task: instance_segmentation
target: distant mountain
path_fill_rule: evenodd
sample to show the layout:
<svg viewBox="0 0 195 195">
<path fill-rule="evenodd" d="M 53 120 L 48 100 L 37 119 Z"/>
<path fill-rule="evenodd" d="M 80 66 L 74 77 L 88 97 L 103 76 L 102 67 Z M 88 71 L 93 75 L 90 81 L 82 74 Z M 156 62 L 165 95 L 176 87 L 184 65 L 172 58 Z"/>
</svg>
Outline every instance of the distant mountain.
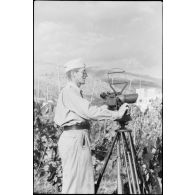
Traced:
<svg viewBox="0 0 195 195">
<path fill-rule="evenodd" d="M 162 86 L 162 79 L 149 76 L 150 75 L 143 75 L 135 73 L 129 72 L 123 72 L 125 73 L 121 73 L 123 79 L 126 80 L 131 81 L 135 88 L 138 88 L 140 85 L 140 81 L 142 86 L 143 87 L 150 87 L 161 88 Z M 107 82 L 108 78 L 107 77 L 107 73 L 111 71 L 110 69 L 106 69 L 90 67 L 87 69 L 90 74 L 97 78 L 101 79 L 103 81 Z M 120 79 L 121 81 L 121 78 Z"/>
<path fill-rule="evenodd" d="M 35 63 L 34 68 L 34 85 L 35 95 L 37 95 L 38 87 L 39 85 L 39 91 L 40 89 L 39 96 L 40 94 L 42 98 L 43 97 L 48 95 L 49 92 L 49 96 L 57 98 L 59 92 L 59 88 L 63 88 L 65 84 L 64 74 L 63 71 L 63 67 L 48 62 L 48 63 L 39 64 Z M 107 73 L 112 70 L 100 67 L 87 67 L 88 77 L 86 80 L 86 84 L 82 88 L 85 94 L 89 97 L 93 96 L 99 98 L 100 93 L 103 92 L 112 91 L 108 83 L 108 80 Z M 120 77 L 119 81 L 129 81 L 131 86 L 126 87 L 128 91 L 130 91 L 140 87 L 145 88 L 156 88 L 161 89 L 162 87 L 162 79 L 155 78 L 147 75 L 143 75 L 135 73 L 129 72 L 125 72 L 122 76 L 122 80 Z"/>
</svg>

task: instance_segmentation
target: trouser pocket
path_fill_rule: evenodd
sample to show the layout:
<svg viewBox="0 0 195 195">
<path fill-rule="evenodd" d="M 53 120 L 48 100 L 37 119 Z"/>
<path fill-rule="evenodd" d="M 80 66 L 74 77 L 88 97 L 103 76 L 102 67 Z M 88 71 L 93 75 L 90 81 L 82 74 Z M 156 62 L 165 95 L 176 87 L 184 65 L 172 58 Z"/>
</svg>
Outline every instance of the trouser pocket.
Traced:
<svg viewBox="0 0 195 195">
<path fill-rule="evenodd" d="M 69 134 L 71 135 L 65 134 L 67 135 L 63 134 L 62 134 L 59 140 L 58 144 L 58 148 L 59 154 L 61 158 L 67 158 L 69 154 L 69 152 L 70 154 L 72 150 L 75 150 L 77 145 L 78 145 L 77 142 L 78 140 L 76 136 Z"/>
<path fill-rule="evenodd" d="M 81 141 L 81 145 L 83 149 L 89 148 L 89 141 L 87 135 L 83 134 L 82 133 Z"/>
</svg>

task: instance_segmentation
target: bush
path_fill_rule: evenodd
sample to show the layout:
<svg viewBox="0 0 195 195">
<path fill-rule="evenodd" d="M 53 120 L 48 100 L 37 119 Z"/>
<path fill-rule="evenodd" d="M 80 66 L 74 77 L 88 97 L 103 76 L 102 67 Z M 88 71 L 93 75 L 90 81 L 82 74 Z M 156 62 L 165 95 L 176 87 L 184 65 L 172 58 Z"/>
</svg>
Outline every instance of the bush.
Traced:
<svg viewBox="0 0 195 195">
<path fill-rule="evenodd" d="M 162 104 L 157 101 L 153 101 L 149 109 L 147 109 L 144 113 L 140 111 L 139 107 L 135 106 L 131 106 L 131 113 L 132 121 L 129 121 L 127 127 L 132 130 L 132 135 L 138 160 L 138 164 L 143 178 L 145 181 L 146 189 L 147 193 L 154 194 L 158 194 L 162 193 Z M 57 194 L 61 192 L 62 182 L 62 175 L 61 160 L 58 155 L 57 144 L 60 135 L 60 131 L 55 126 L 53 122 L 53 113 L 47 114 L 41 113 L 40 104 L 34 104 L 34 193 L 48 193 Z M 95 177 L 96 182 L 98 177 L 115 134 L 114 130 L 118 128 L 118 123 L 111 121 L 92 121 L 90 133 L 92 155 Z M 114 148 L 113 153 L 110 159 L 103 177 L 98 193 L 103 194 L 109 194 L 116 193 L 117 180 L 116 161 L 116 148 Z M 127 181 L 125 175 L 125 167 L 122 170 L 126 193 L 128 193 Z"/>
</svg>

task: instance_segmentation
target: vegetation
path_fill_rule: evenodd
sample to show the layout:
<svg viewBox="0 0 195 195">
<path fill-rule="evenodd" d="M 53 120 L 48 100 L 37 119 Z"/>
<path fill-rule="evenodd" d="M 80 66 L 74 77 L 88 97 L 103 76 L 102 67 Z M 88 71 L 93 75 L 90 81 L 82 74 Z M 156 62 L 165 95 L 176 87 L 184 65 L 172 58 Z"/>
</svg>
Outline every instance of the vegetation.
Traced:
<svg viewBox="0 0 195 195">
<path fill-rule="evenodd" d="M 132 130 L 132 134 L 138 159 L 138 161 L 142 175 L 145 180 L 148 194 L 162 194 L 162 113 L 162 105 L 160 99 L 155 99 L 144 113 L 140 111 L 139 107 L 132 105 L 130 112 L 132 120 L 128 123 L 127 127 Z M 43 105 L 39 103 L 35 103 L 34 106 L 34 193 L 52 193 L 57 194 L 61 192 L 62 180 L 61 160 L 58 155 L 57 144 L 61 131 L 53 123 L 54 105 L 51 103 L 41 109 Z M 111 121 L 92 121 L 91 124 L 90 136 L 91 142 L 91 148 L 95 177 L 96 181 L 104 163 L 105 157 L 111 145 L 115 132 L 114 130 L 118 128 L 118 123 Z M 105 172 L 98 193 L 101 194 L 112 194 L 116 193 L 116 180 L 117 176 L 116 169 L 116 148 L 114 150 Z M 125 176 L 123 178 L 123 183 L 127 183 Z M 125 184 L 125 192 L 128 193 L 128 189 Z M 124 168 L 122 172 L 124 176 L 125 172 Z"/>
</svg>

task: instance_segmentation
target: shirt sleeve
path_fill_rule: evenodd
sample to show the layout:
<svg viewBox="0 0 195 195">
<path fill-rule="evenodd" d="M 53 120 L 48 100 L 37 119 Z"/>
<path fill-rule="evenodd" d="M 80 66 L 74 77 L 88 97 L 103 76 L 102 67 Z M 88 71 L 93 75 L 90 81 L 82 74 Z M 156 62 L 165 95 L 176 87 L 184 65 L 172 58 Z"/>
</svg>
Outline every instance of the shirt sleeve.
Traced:
<svg viewBox="0 0 195 195">
<path fill-rule="evenodd" d="M 81 97 L 80 93 L 71 88 L 69 89 L 67 91 L 67 89 L 62 92 L 62 99 L 64 106 L 65 106 L 71 111 L 83 118 L 89 120 L 89 119 L 94 120 L 100 120 L 109 119 L 114 120 L 118 119 L 118 111 L 111 111 L 105 108 L 105 106 L 101 106 L 99 107 L 95 106 L 91 106 L 89 101 Z"/>
</svg>

